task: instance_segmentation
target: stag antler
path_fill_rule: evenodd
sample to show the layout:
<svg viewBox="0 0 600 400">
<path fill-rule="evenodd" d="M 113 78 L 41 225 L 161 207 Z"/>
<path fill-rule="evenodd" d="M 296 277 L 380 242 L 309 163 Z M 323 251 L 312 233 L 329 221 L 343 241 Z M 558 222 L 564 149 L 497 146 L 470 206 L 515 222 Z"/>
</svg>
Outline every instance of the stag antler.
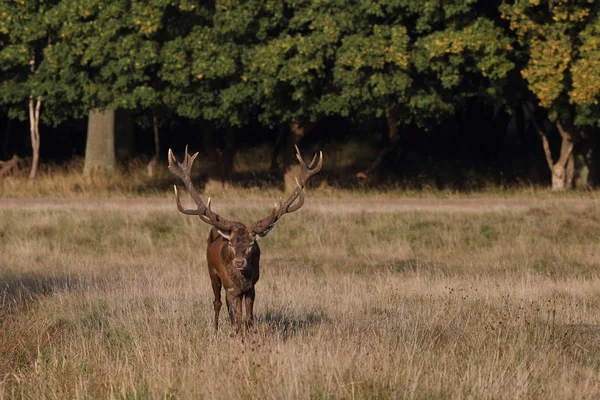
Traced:
<svg viewBox="0 0 600 400">
<path fill-rule="evenodd" d="M 188 153 L 188 146 L 186 146 L 184 159 L 181 163 L 177 161 L 170 148 L 168 152 L 169 170 L 183 181 L 186 188 L 197 205 L 197 210 L 183 208 L 181 204 L 176 184 L 174 185 L 177 207 L 180 212 L 187 215 L 198 215 L 201 220 L 225 232 L 230 232 L 236 226 L 241 224 L 236 222 L 232 222 L 212 212 L 210 206 L 211 200 L 209 197 L 206 206 L 196 191 L 191 181 L 191 171 L 194 162 L 199 153 L 198 152 L 191 156 Z"/>
<path fill-rule="evenodd" d="M 296 151 L 296 155 L 301 167 L 301 171 L 300 175 L 296 180 L 297 186 L 295 190 L 286 201 L 282 205 L 281 199 L 274 205 L 272 213 L 267 217 L 251 225 L 251 231 L 259 235 L 266 235 L 272 229 L 274 225 L 284 214 L 296 211 L 302 207 L 304 203 L 304 194 L 303 190 L 309 178 L 318 173 L 321 169 L 323 161 L 323 156 L 321 150 L 319 153 L 319 160 L 316 166 L 314 166 L 317 159 L 317 154 L 315 154 L 311 162 L 307 166 L 303 159 L 297 146 L 295 146 Z"/>
</svg>

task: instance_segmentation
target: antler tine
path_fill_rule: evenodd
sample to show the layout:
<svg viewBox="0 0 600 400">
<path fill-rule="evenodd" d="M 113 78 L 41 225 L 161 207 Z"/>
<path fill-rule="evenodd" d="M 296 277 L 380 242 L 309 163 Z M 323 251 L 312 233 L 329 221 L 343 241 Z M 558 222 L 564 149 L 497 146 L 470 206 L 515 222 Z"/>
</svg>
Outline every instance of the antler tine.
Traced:
<svg viewBox="0 0 600 400">
<path fill-rule="evenodd" d="M 308 164 L 307 171 L 310 176 L 311 176 L 319 172 L 322 166 L 323 159 L 322 155 L 322 151 L 318 152 L 319 157 L 319 161 L 317 165 L 313 168 L 313 164 L 314 164 L 317 158 L 317 154 L 316 152 L 313 158 L 313 159 L 309 165 Z"/>
<path fill-rule="evenodd" d="M 318 152 L 319 157 L 319 161 L 316 167 L 312 168 L 317 158 L 317 154 L 314 155 L 312 160 L 307 167 L 303 159 L 297 146 L 296 146 L 296 156 L 301 166 L 301 181 L 305 174 L 309 176 L 305 178 L 307 178 L 319 172 L 322 166 L 323 157 L 322 155 L 322 151 Z"/>
<path fill-rule="evenodd" d="M 177 165 L 179 164 L 174 155 L 172 151 L 173 150 L 169 148 L 168 153 L 168 169 L 173 173 L 183 179 L 182 175 L 181 177 L 181 172 L 182 172 L 180 168 L 178 169 Z"/>
<path fill-rule="evenodd" d="M 301 186 L 299 181 L 296 177 L 295 180 L 297 184 L 297 188 L 296 190 L 300 189 L 298 200 L 295 205 L 290 204 L 287 208 L 286 212 L 290 213 L 295 211 L 302 207 L 303 206 L 305 197 L 304 198 L 303 186 Z"/>
<path fill-rule="evenodd" d="M 273 210 L 270 217 L 271 223 L 270 221 L 269 225 L 277 221 L 281 216 L 284 212 L 283 208 L 282 203 L 281 197 L 279 197 L 278 201 L 274 203 L 273 208 Z"/>
<path fill-rule="evenodd" d="M 309 178 L 319 172 L 322 168 L 323 158 L 322 151 L 319 152 L 319 160 L 317 165 L 313 169 L 313 166 L 317 158 L 317 154 L 316 153 L 308 166 L 307 166 L 297 146 L 295 146 L 296 150 L 296 156 L 300 164 L 301 168 L 300 176 L 296 178 L 297 187 L 288 200 L 284 204 L 284 213 L 289 213 L 297 210 L 304 204 L 304 195 L 303 190 Z M 299 200 L 293 207 L 292 205 L 299 196 Z"/>
<path fill-rule="evenodd" d="M 197 151 L 194 155 L 190 156 L 188 152 L 188 147 L 186 144 L 184 160 L 180 163 L 174 155 L 170 148 L 168 152 L 168 167 L 170 171 L 181 179 L 197 206 L 196 210 L 187 209 L 182 206 L 176 185 L 174 187 L 177 205 L 179 211 L 187 215 L 198 215 L 201 220 L 218 228 L 225 231 L 230 231 L 236 224 L 225 219 L 212 212 L 204 203 L 199 195 L 196 191 L 191 180 L 191 173 L 194 162 L 199 153 Z M 210 198 L 209 203 L 210 206 Z"/>
<path fill-rule="evenodd" d="M 319 161 L 316 167 L 311 170 L 311 175 L 313 175 L 317 173 L 321 170 L 323 163 L 323 155 L 322 151 L 319 151 Z M 315 156 L 316 158 L 316 153 Z M 311 167 L 310 165 L 309 167 Z"/>
<path fill-rule="evenodd" d="M 302 157 L 299 149 L 297 145 L 294 145 L 296 152 L 296 157 L 298 160 L 301 166 L 301 167 L 305 167 L 306 165 Z"/>
<path fill-rule="evenodd" d="M 306 164 L 300 153 L 298 146 L 295 146 L 296 152 L 296 156 L 300 164 L 301 170 L 300 176 L 296 178 L 297 187 L 287 200 L 281 205 L 281 199 L 279 203 L 280 205 L 277 213 L 275 207 L 273 211 L 268 217 L 256 222 L 252 225 L 251 230 L 257 234 L 266 234 L 283 214 L 295 212 L 302 207 L 304 203 L 304 194 L 303 190 L 305 185 L 309 178 L 319 172 L 322 166 L 323 160 L 322 152 L 319 152 L 319 163 L 313 168 L 317 158 L 316 153 L 308 167 Z"/>
<path fill-rule="evenodd" d="M 182 213 L 188 215 L 201 215 L 198 210 L 194 210 L 186 209 L 182 206 L 178 192 L 177 186 L 175 185 L 174 184 L 174 188 L 177 206 L 178 210 Z"/>
<path fill-rule="evenodd" d="M 273 206 L 273 209 L 270 215 L 254 223 L 251 227 L 251 231 L 258 234 L 263 233 L 269 231 L 271 226 L 281 217 L 282 213 L 282 204 L 280 198 L 277 203 L 276 201 Z"/>
<path fill-rule="evenodd" d="M 316 152 L 314 156 L 313 157 L 313 158 L 309 164 L 308 165 L 308 169 L 313 168 L 313 166 L 317 158 L 317 153 Z"/>
<path fill-rule="evenodd" d="M 168 167 L 171 172 L 183 180 L 185 186 L 188 191 L 197 205 L 197 210 L 190 210 L 182 207 L 176 186 L 174 185 L 178 210 L 187 215 L 203 215 L 205 207 L 200 197 L 197 193 L 191 182 L 191 170 L 196 157 L 199 155 L 196 153 L 190 158 L 186 147 L 186 151 L 183 162 L 179 162 L 174 155 L 171 148 L 168 151 L 168 160 L 169 162 Z"/>
<path fill-rule="evenodd" d="M 206 210 L 206 217 L 210 220 L 210 224 L 223 231 L 227 231 L 228 232 L 232 230 L 236 225 L 236 223 L 231 222 L 221 217 L 217 213 L 212 212 L 211 207 L 211 198 L 209 197 L 207 201 Z"/>
</svg>

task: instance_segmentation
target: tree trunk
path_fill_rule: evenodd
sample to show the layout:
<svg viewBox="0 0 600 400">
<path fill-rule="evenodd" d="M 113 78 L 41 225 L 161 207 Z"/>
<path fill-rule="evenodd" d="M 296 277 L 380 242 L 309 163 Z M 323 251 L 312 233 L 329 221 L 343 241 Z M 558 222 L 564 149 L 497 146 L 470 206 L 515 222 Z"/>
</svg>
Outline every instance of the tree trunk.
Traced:
<svg viewBox="0 0 600 400">
<path fill-rule="evenodd" d="M 39 162 L 40 134 L 39 136 L 39 117 L 42 99 L 39 95 L 35 100 L 33 95 L 30 95 L 29 102 L 29 112 L 30 128 L 31 142 L 33 154 L 33 158 L 30 172 L 28 180 L 30 185 L 32 185 L 37 173 Z M 33 75 L 35 73 L 36 61 L 35 52 L 32 52 L 30 62 L 30 71 Z"/>
<path fill-rule="evenodd" d="M 211 126 L 205 126 L 203 130 L 203 141 L 207 159 L 209 163 L 208 173 L 207 186 L 222 186 L 219 170 L 220 170 L 220 162 L 219 151 L 215 136 L 216 136 L 215 129 Z"/>
<path fill-rule="evenodd" d="M 532 121 L 542 140 L 543 147 L 547 163 L 551 173 L 552 179 L 552 191 L 561 191 L 572 188 L 573 184 L 574 170 L 574 159 L 573 155 L 574 141 L 576 132 L 574 127 L 570 126 L 565 130 L 560 121 L 556 119 L 555 124 L 561 136 L 561 146 L 559 160 L 554 164 L 552 157 L 548 140 L 546 134 L 541 129 L 533 117 Z"/>
<path fill-rule="evenodd" d="M 291 124 L 287 137 L 286 144 L 284 150 L 284 166 L 285 170 L 284 175 L 285 192 L 292 192 L 297 186 L 296 179 L 300 174 L 301 169 L 296 158 L 296 152 L 295 148 L 299 143 L 301 139 L 315 127 L 316 123 L 314 122 L 303 120 L 297 120 Z"/>
<path fill-rule="evenodd" d="M 574 163 L 574 187 L 577 189 L 585 189 L 590 186 L 589 177 L 590 173 L 590 169 L 588 159 L 588 152 L 585 151 L 581 152 L 577 151 L 577 153 L 573 155 Z"/>
<path fill-rule="evenodd" d="M 39 117 L 41 105 L 41 97 L 37 97 L 37 100 L 34 100 L 33 96 L 30 96 L 29 103 L 30 130 L 32 150 L 33 150 L 33 158 L 30 172 L 28 180 L 29 180 L 29 184 L 32 184 L 36 176 L 38 168 L 39 162 L 40 137 L 39 132 Z"/>
<path fill-rule="evenodd" d="M 149 177 L 154 177 L 154 172 L 158 163 L 160 151 L 159 128 L 158 121 L 156 115 L 154 115 L 153 118 L 154 145 L 155 152 L 147 167 L 147 173 Z"/>
<path fill-rule="evenodd" d="M 84 166 L 84 173 L 89 173 L 96 170 L 110 171 L 114 170 L 116 162 L 115 155 L 115 111 L 111 109 L 102 111 L 98 110 L 94 110 L 89 113 L 87 139 Z"/>
<path fill-rule="evenodd" d="M 384 161 L 400 147 L 400 138 L 398 134 L 398 120 L 390 113 L 388 113 L 387 117 L 388 135 L 383 139 L 384 146 L 376 158 L 367 169 L 356 174 L 356 177 L 360 179 L 371 179 Z"/>
<path fill-rule="evenodd" d="M 133 120 L 129 111 L 121 109 L 114 110 L 114 139 L 115 155 L 118 160 L 128 161 L 133 156 L 134 152 Z"/>
<path fill-rule="evenodd" d="M 160 150 L 160 143 L 159 128 L 158 121 L 156 116 L 154 116 L 153 119 L 153 123 L 154 141 L 154 145 L 155 153 L 154 157 L 157 159 L 159 158 Z"/>
<path fill-rule="evenodd" d="M 573 151 L 576 139 L 581 137 L 574 126 L 570 123 L 564 128 L 559 119 L 555 120 L 555 125 L 561 137 L 561 144 L 560 153 L 558 161 L 554 164 L 546 133 L 541 128 L 537 123 L 532 111 L 529 107 L 524 107 L 524 111 L 528 114 L 531 122 L 541 138 L 544 152 L 547 164 L 551 173 L 552 187 L 552 191 L 561 191 L 572 188 L 575 171 L 575 164 Z"/>
<path fill-rule="evenodd" d="M 523 102 L 513 109 L 514 126 L 515 132 L 520 141 L 520 145 L 518 147 L 520 150 L 518 160 L 522 162 L 522 170 L 529 181 L 536 182 L 540 182 L 540 174 L 538 158 L 536 150 L 538 145 L 538 143 L 534 135 L 530 135 L 530 127 L 529 120 L 526 118 L 528 114 L 532 120 L 533 118 L 533 112 L 531 109 L 536 107 L 527 102 Z"/>
<path fill-rule="evenodd" d="M 234 169 L 234 160 L 237 149 L 235 138 L 235 131 L 232 127 L 224 129 L 220 138 L 214 129 L 205 129 L 203 138 L 208 158 L 211 163 L 211 171 L 209 174 L 207 184 L 207 191 L 227 189 L 230 186 Z"/>
<path fill-rule="evenodd" d="M 596 131 L 587 134 L 588 144 L 588 161 L 589 171 L 588 182 L 590 186 L 598 187 L 600 184 L 600 159 L 598 155 L 600 154 L 600 134 Z"/>
<path fill-rule="evenodd" d="M 224 138 L 224 146 L 222 154 L 222 159 L 223 167 L 222 178 L 224 182 L 231 182 L 234 169 L 234 161 L 235 155 L 237 151 L 237 147 L 235 139 L 235 131 L 233 127 L 229 127 L 225 129 Z"/>
<path fill-rule="evenodd" d="M 279 171 L 278 158 L 283 143 L 286 137 L 286 127 L 283 125 L 279 125 L 278 131 L 276 139 L 274 143 L 271 155 L 271 161 L 270 170 L 272 173 L 276 173 Z"/>
<path fill-rule="evenodd" d="M 594 135 L 590 135 L 589 132 L 581 132 L 580 136 L 576 142 L 573 150 L 574 164 L 574 187 L 578 189 L 586 189 L 591 187 L 595 182 L 595 161 L 597 146 L 595 146 Z"/>
<path fill-rule="evenodd" d="M 8 150 L 10 134 L 11 133 L 12 119 L 7 119 L 6 121 L 6 125 L 4 129 L 5 134 L 4 135 L 2 147 L 2 156 L 7 158 L 8 154 Z"/>
</svg>

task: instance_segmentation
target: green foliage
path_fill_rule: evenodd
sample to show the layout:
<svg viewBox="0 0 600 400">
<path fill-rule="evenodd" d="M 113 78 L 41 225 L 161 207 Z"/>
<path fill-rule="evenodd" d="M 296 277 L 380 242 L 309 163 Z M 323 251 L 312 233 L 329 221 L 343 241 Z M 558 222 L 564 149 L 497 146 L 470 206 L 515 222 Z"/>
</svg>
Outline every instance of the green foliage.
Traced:
<svg viewBox="0 0 600 400">
<path fill-rule="evenodd" d="M 152 107 L 160 104 L 160 93 L 154 85 L 159 64 L 160 42 L 156 40 L 159 33 L 163 14 L 170 1 L 135 2 L 125 1 L 110 1 L 64 0 L 52 11 L 50 20 L 62 39 L 54 51 L 58 62 L 54 64 L 57 72 L 71 70 L 77 78 L 79 97 L 87 110 L 107 107 L 131 109 Z"/>
<path fill-rule="evenodd" d="M 470 3 L 458 2 L 419 2 L 389 1 L 384 3 L 357 2 L 351 7 L 346 7 L 338 19 L 341 33 L 333 68 L 333 90 L 323 96 L 325 100 L 322 112 L 370 119 L 391 113 L 404 122 L 414 122 L 422 126 L 452 113 L 470 96 L 498 95 L 497 91 L 513 66 L 508 57 L 511 48 L 509 39 L 490 19 L 479 17 L 472 11 Z"/>
<path fill-rule="evenodd" d="M 109 107 L 136 110 L 147 110 L 167 114 L 173 105 L 167 103 L 165 93 L 170 86 L 169 75 L 169 64 L 179 65 L 178 69 L 183 71 L 184 65 L 173 58 L 171 41 L 199 29 L 210 19 L 212 13 L 205 8 L 199 9 L 190 1 L 156 0 L 145 2 L 122 0 L 61 0 L 20 3 L 9 0 L 1 0 L 0 5 L 0 39 L 3 45 L 0 54 L 0 68 L 8 79 L 4 79 L 0 103 L 18 103 L 10 110 L 12 116 L 26 117 L 21 101 L 31 96 L 42 96 L 46 108 L 45 117 L 57 122 L 65 118 L 85 115 L 92 109 Z M 31 73 L 29 63 L 33 53 L 36 59 L 35 73 Z M 198 46 L 190 42 L 188 46 Z"/>
<path fill-rule="evenodd" d="M 242 12 L 236 14 L 236 6 L 228 4 L 218 8 L 196 9 L 192 6 L 188 12 L 196 15 L 197 24 L 179 32 L 164 43 L 161 55 L 163 62 L 159 75 L 166 85 L 164 93 L 166 103 L 178 114 L 185 117 L 213 121 L 218 125 L 233 126 L 243 125 L 248 121 L 251 102 L 251 93 L 241 73 L 241 58 L 244 45 L 239 42 L 245 38 L 249 16 Z"/>
<path fill-rule="evenodd" d="M 424 125 L 430 118 L 439 119 L 455 111 L 466 97 L 494 95 L 513 66 L 508 56 L 511 49 L 510 40 L 491 20 L 474 14 L 471 2 L 425 2 L 389 1 L 382 2 L 329 0 L 317 2 L 266 2 L 259 14 L 258 24 L 268 35 L 244 53 L 245 75 L 255 89 L 255 102 L 261 109 L 260 117 L 263 122 L 273 124 L 301 119 L 315 120 L 321 115 L 338 115 L 368 119 L 376 118 L 391 112 L 404 121 Z"/>
<path fill-rule="evenodd" d="M 259 108 L 259 118 L 264 124 L 273 125 L 291 122 L 300 119 L 315 121 L 320 115 L 331 113 L 326 98 L 333 91 L 332 73 L 331 69 L 342 35 L 352 27 L 352 16 L 347 5 L 339 1 L 310 2 L 306 1 L 268 1 L 256 3 L 256 30 L 255 41 L 244 48 L 243 63 L 243 79 L 250 85 L 254 101 Z M 240 8 L 249 7 L 252 3 L 245 3 Z"/>
<path fill-rule="evenodd" d="M 410 40 L 405 27 L 399 26 L 373 25 L 372 30 L 365 35 L 360 33 L 346 36 L 343 41 L 338 52 L 334 71 L 335 81 L 340 88 L 340 97 L 343 103 L 360 113 L 366 113 L 368 118 L 373 115 L 378 117 L 387 112 L 394 104 L 405 103 L 408 99 L 407 92 L 410 88 L 412 81 L 408 71 L 409 55 L 408 49 Z M 343 115 L 348 115 L 348 110 L 342 110 L 338 112 Z M 368 103 L 371 107 L 365 107 Z"/>
<path fill-rule="evenodd" d="M 25 118 L 25 100 L 31 96 L 44 98 L 43 119 L 55 123 L 67 118 L 85 115 L 90 109 L 112 107 L 212 121 L 215 126 L 242 126 L 255 118 L 271 126 L 334 115 L 368 120 L 391 114 L 401 121 L 426 127 L 456 112 L 471 98 L 502 101 L 515 60 L 525 59 L 521 74 L 543 107 L 558 115 L 576 106 L 578 123 L 597 123 L 600 88 L 600 28 L 599 5 L 590 0 L 568 0 L 557 2 L 518 0 L 499 3 L 474 0 L 390 0 L 376 1 L 308 0 L 222 1 L 199 4 L 188 0 L 46 0 L 24 1 L 0 0 L 0 69 L 2 73 L 0 104 L 9 105 L 10 116 Z M 29 61 L 35 56 L 34 73 Z"/>
<path fill-rule="evenodd" d="M 598 123 L 600 115 L 596 106 L 600 97 L 600 77 L 599 73 L 600 61 L 600 42 L 598 38 L 600 33 L 600 4 L 591 0 L 566 0 L 558 2 L 535 0 L 519 0 L 512 2 L 504 2 L 501 7 L 502 17 L 510 22 L 510 28 L 515 34 L 525 56 L 526 66 L 520 73 L 527 81 L 530 89 L 538 98 L 540 106 L 549 110 L 551 119 L 562 118 L 571 120 L 578 124 Z"/>
<path fill-rule="evenodd" d="M 48 72 L 44 49 L 53 41 L 54 36 L 46 20 L 47 10 L 54 5 L 57 1 L 10 1 L 6 0 L 0 2 L 0 42 L 2 46 L 0 50 L 0 69 L 2 76 L 0 95 L 0 102 L 8 107 L 8 117 L 23 119 L 27 117 L 27 102 L 30 96 L 36 97 L 41 96 L 45 104 L 54 105 L 59 102 L 49 91 L 49 81 L 54 78 Z M 44 112 L 43 118 L 57 121 L 52 112 Z M 57 82 L 56 87 L 60 86 L 62 82 Z"/>
</svg>

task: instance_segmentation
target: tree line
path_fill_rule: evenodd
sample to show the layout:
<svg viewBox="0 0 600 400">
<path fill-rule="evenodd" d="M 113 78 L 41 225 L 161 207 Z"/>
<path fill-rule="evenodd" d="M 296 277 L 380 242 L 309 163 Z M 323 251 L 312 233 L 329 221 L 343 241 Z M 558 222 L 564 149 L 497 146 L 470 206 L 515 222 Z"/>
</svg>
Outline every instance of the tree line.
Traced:
<svg viewBox="0 0 600 400">
<path fill-rule="evenodd" d="M 449 0 L 264 0 L 199 2 L 188 0 L 0 0 L 0 117 L 29 121 L 33 157 L 30 178 L 34 179 L 39 158 L 40 120 L 51 126 L 88 116 L 86 168 L 111 165 L 113 161 L 115 110 L 130 111 L 139 125 L 153 127 L 157 151 L 160 127 L 174 117 L 202 121 L 204 141 L 209 147 L 220 141 L 221 151 L 214 152 L 226 175 L 233 162 L 235 131 L 254 123 L 279 132 L 273 147 L 282 149 L 285 167 L 293 165 L 293 147 L 324 118 L 340 117 L 353 122 L 386 121 L 382 150 L 362 176 L 373 174 L 384 160 L 402 147 L 403 132 L 429 130 L 477 103 L 490 111 L 491 119 L 503 112 L 517 129 L 534 129 L 552 178 L 553 189 L 573 188 L 576 176 L 586 186 L 586 171 L 593 159 L 591 143 L 600 120 L 600 3 L 592 0 L 521 0 L 505 1 Z M 557 135 L 559 151 L 552 151 L 552 135 Z"/>
</svg>

